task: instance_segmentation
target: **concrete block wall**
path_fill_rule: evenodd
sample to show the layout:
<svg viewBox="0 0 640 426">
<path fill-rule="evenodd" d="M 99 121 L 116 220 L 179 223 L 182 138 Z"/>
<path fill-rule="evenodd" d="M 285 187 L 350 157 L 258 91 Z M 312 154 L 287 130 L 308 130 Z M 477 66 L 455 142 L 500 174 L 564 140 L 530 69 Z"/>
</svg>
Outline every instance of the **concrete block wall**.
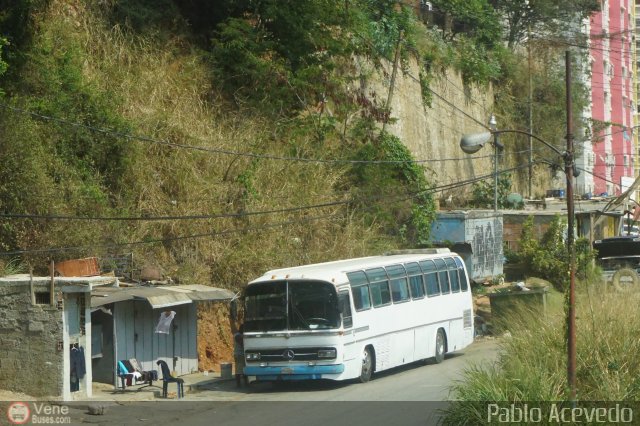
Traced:
<svg viewBox="0 0 640 426">
<path fill-rule="evenodd" d="M 485 131 L 489 117 L 493 110 L 493 91 L 491 87 L 481 88 L 465 86 L 461 75 L 451 69 L 431 80 L 430 84 L 432 99 L 430 107 L 423 103 L 422 90 L 419 79 L 420 69 L 419 64 L 414 60 L 408 60 L 397 74 L 391 105 L 391 116 L 393 120 L 385 129 L 400 138 L 416 159 L 429 161 L 424 163 L 427 179 L 436 186 L 458 182 L 485 175 L 493 170 L 491 146 L 474 155 L 464 154 L 459 146 L 461 136 L 466 133 L 473 133 Z M 381 68 L 361 59 L 358 63 L 360 73 L 372 76 L 359 87 L 368 96 L 375 94 L 377 99 L 388 99 L 393 64 L 384 62 Z M 464 199 L 469 196 L 471 185 L 450 189 L 444 193 L 437 194 L 438 198 L 446 199 L 450 196 L 455 199 Z"/>
<path fill-rule="evenodd" d="M 62 395 L 63 385 L 63 350 L 59 350 L 58 346 L 63 340 L 63 311 L 49 305 L 32 305 L 29 283 L 10 283 L 2 282 L 0 286 L 0 388 L 39 397 Z M 49 286 L 34 283 L 34 292 L 49 292 Z M 56 292 L 61 291 L 56 287 Z"/>
</svg>

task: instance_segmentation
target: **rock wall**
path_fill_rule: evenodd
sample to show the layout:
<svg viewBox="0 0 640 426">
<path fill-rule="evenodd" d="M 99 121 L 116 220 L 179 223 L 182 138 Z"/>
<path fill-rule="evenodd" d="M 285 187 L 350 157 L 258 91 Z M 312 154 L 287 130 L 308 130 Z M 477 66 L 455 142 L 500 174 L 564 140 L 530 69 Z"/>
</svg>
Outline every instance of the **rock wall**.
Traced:
<svg viewBox="0 0 640 426">
<path fill-rule="evenodd" d="M 38 304 L 32 305 L 29 285 L 21 283 L 12 284 L 2 283 L 0 287 L 0 388 L 23 393 L 34 396 L 60 396 L 63 391 L 63 351 L 58 349 L 58 342 L 63 342 L 63 311 L 48 304 Z M 40 284 L 34 284 L 35 293 L 48 293 L 48 286 Z"/>
<path fill-rule="evenodd" d="M 485 148 L 473 155 L 463 153 L 459 146 L 461 136 L 466 133 L 482 132 L 487 130 L 487 123 L 493 107 L 493 92 L 491 88 L 469 88 L 465 86 L 460 75 L 451 69 L 430 81 L 431 106 L 424 105 L 419 75 L 419 67 L 415 61 L 411 61 L 398 69 L 390 104 L 392 121 L 385 129 L 399 137 L 412 152 L 417 160 L 424 160 L 423 164 L 427 170 L 427 178 L 436 186 L 460 183 L 467 180 L 492 173 L 492 150 Z M 393 64 L 388 63 L 378 70 L 360 63 L 361 68 L 367 68 L 372 78 L 367 79 L 366 87 L 361 87 L 365 93 L 375 93 L 378 99 L 387 100 L 392 76 Z M 467 197 L 472 185 L 467 185 L 439 192 L 436 197 L 454 204 L 457 199 Z"/>
</svg>

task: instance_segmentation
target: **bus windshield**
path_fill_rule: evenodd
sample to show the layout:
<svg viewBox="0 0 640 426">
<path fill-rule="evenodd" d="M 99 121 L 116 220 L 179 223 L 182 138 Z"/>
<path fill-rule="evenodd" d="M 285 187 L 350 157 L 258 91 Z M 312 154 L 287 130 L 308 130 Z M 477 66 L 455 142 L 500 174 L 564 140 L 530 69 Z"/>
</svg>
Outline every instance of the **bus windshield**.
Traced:
<svg viewBox="0 0 640 426">
<path fill-rule="evenodd" d="M 332 284 L 321 281 L 273 281 L 253 284 L 247 287 L 245 295 L 245 310 L 244 331 L 253 332 L 296 330 L 331 329 L 339 327 L 341 317 L 338 308 L 336 289 Z"/>
</svg>

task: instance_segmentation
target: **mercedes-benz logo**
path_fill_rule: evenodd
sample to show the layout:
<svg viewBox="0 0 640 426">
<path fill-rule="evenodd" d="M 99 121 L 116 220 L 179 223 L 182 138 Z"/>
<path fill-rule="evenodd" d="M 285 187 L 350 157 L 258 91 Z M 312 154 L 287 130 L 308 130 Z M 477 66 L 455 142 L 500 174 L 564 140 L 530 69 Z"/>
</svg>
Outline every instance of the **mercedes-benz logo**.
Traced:
<svg viewBox="0 0 640 426">
<path fill-rule="evenodd" d="M 284 351 L 282 355 L 284 359 L 288 360 L 289 361 L 293 360 L 295 356 L 295 352 L 293 350 L 289 349 L 285 351 Z"/>
</svg>

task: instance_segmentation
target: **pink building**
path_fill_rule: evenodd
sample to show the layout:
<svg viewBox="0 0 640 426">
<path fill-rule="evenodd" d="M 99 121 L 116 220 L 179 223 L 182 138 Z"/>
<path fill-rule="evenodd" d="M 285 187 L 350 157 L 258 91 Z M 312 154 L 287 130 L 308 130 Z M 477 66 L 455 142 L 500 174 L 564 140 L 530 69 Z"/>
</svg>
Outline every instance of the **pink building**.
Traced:
<svg viewBox="0 0 640 426">
<path fill-rule="evenodd" d="M 576 180 L 577 194 L 591 193 L 596 196 L 605 193 L 618 196 L 635 176 L 634 165 L 637 160 L 634 150 L 634 113 L 635 109 L 634 80 L 634 11 L 635 5 L 633 0 L 601 0 L 601 11 L 593 14 L 586 24 L 586 30 L 589 35 L 589 55 L 590 75 L 584 75 L 585 82 L 590 89 L 591 102 L 585 113 L 586 118 L 593 120 L 591 139 L 576 143 L 577 166 L 584 170 Z"/>
</svg>

